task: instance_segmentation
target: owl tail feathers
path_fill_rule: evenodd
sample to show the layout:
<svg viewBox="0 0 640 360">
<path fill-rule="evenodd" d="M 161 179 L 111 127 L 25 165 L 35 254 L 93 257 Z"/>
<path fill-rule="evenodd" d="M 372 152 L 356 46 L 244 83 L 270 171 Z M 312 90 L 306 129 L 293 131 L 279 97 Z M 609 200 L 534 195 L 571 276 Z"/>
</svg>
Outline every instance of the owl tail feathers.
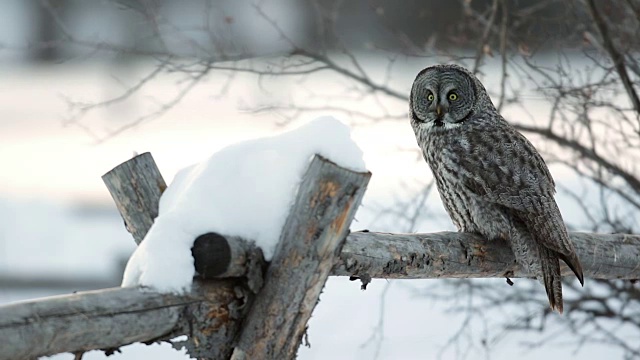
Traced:
<svg viewBox="0 0 640 360">
<path fill-rule="evenodd" d="M 563 306 L 562 291 L 561 276 L 559 258 L 555 252 L 543 246 L 540 246 L 540 251 L 541 267 L 543 278 L 543 283 L 545 287 L 551 309 L 556 311 L 561 314 L 563 313 Z"/>
<path fill-rule="evenodd" d="M 583 270 L 580 262 L 574 250 L 569 256 L 564 254 L 558 253 L 558 255 L 569 267 L 574 273 L 578 279 L 582 286 L 584 286 L 584 281 Z"/>
</svg>

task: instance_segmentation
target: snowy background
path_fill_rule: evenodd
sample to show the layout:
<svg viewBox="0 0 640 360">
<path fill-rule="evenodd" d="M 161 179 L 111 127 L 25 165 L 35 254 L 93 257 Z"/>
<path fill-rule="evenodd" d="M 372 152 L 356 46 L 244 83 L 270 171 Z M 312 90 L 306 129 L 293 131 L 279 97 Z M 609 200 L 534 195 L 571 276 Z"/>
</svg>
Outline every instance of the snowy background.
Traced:
<svg viewBox="0 0 640 360">
<path fill-rule="evenodd" d="M 148 113 L 158 102 L 173 95 L 177 80 L 167 77 L 157 81 L 130 101 L 94 111 L 83 119 L 83 127 L 64 125 L 69 111 L 65 99 L 88 100 L 112 98 L 156 66 L 145 59 L 131 62 L 110 58 L 87 61 L 81 57 L 62 62 L 29 61 L 29 50 L 0 53 L 0 264 L 0 303 L 120 285 L 125 263 L 136 247 L 99 177 L 136 153 L 151 151 L 167 182 L 171 180 L 179 169 L 204 159 L 217 150 L 240 141 L 273 135 L 283 130 L 280 114 L 269 112 L 255 113 L 247 110 L 301 95 L 296 81 L 272 78 L 267 87 L 250 76 L 238 75 L 228 87 L 226 75 L 210 75 L 202 86 L 195 87 L 173 110 L 97 144 L 93 132 L 105 133 Z M 447 312 L 447 305 L 424 297 L 439 280 L 390 281 L 376 280 L 363 292 L 358 284 L 345 278 L 330 278 L 311 320 L 309 335 L 311 348 L 300 348 L 299 359 L 454 359 L 458 358 L 525 359 L 553 358 L 576 359 L 616 358 L 619 354 L 602 345 L 584 346 L 578 351 L 566 333 L 566 341 L 544 348 L 528 348 L 520 345 L 535 340 L 535 334 L 499 336 L 500 341 L 489 342 L 485 348 L 460 348 L 448 341 L 469 326 L 478 337 L 495 338 L 480 325 L 464 323 L 464 315 Z M 366 124 L 352 123 L 352 137 L 362 150 L 367 169 L 374 175 L 351 229 L 394 232 L 409 231 L 407 224 L 384 215 L 381 211 L 402 199 L 416 197 L 431 178 L 427 165 L 421 161 L 409 122 L 393 120 Z M 0 14 L 0 43 L 5 44 L 29 42 L 32 17 L 31 7 L 18 0 L 3 2 Z M 435 192 L 431 192 L 414 230 L 422 232 L 454 230 Z M 186 355 L 165 345 L 130 345 L 109 359 L 183 359 Z M 116 39 L 129 23 L 118 17 L 92 15 L 80 6 L 74 28 L 90 33 L 93 26 L 100 26 Z M 427 60 L 407 62 L 400 65 L 393 78 L 407 92 L 416 73 L 431 62 Z M 263 43 L 254 35 L 265 30 L 236 14 L 238 21 L 251 25 L 240 35 L 246 46 L 260 47 Z M 574 205 L 561 191 L 557 200 L 566 220 L 581 226 Z M 330 93 L 339 91 L 344 84 L 328 76 L 314 79 L 312 86 Z M 558 183 L 572 187 L 581 186 L 561 167 L 550 167 Z M 501 278 L 487 281 L 510 292 L 525 280 L 520 280 L 510 289 Z M 103 352 L 86 353 L 85 359 L 105 359 Z M 537 115 L 513 111 L 507 115 L 533 119 Z M 517 313 L 486 314 L 501 321 Z M 402 103 L 389 109 L 399 114 L 406 110 Z M 387 59 L 371 58 L 372 68 Z M 73 359 L 70 354 L 51 357 L 57 359 Z M 275 9 L 287 15 L 285 3 Z M 302 116 L 301 123 L 316 116 Z M 295 29 L 295 20 L 285 25 Z"/>
</svg>

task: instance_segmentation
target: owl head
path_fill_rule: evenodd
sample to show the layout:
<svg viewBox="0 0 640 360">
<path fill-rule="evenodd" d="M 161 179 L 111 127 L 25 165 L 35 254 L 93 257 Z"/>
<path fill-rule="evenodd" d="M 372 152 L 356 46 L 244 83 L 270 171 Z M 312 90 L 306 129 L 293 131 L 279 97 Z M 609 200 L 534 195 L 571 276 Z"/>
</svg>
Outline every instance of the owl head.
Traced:
<svg viewBox="0 0 640 360">
<path fill-rule="evenodd" d="M 413 83 L 410 96 L 410 118 L 413 126 L 435 131 L 444 131 L 461 126 L 475 114 L 481 111 L 496 110 L 493 105 L 483 85 L 473 74 L 466 69 L 457 65 L 448 64 L 446 65 L 437 65 L 426 68 L 419 73 Z"/>
</svg>

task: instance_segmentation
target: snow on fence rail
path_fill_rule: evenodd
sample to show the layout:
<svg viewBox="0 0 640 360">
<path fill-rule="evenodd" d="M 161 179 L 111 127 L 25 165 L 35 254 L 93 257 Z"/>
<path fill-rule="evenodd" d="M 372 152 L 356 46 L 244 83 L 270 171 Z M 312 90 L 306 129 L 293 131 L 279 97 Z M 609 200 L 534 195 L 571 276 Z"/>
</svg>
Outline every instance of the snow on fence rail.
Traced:
<svg viewBox="0 0 640 360">
<path fill-rule="evenodd" d="M 0 337 L 4 340 L 0 352 L 0 359 L 31 358 L 63 352 L 79 353 L 95 349 L 110 351 L 134 342 L 168 341 L 180 335 L 188 335 L 187 340 L 173 341 L 175 347 L 185 346 L 192 357 L 215 359 L 243 359 L 248 358 L 293 359 L 303 336 L 309 318 L 328 275 L 349 276 L 361 279 L 365 285 L 372 278 L 422 278 L 519 277 L 528 276 L 517 267 L 512 253 L 505 242 L 490 242 L 471 234 L 447 232 L 428 234 L 393 234 L 362 231 L 346 234 L 365 190 L 370 174 L 352 172 L 316 156 L 308 168 L 272 261 L 264 276 L 261 252 L 247 240 L 206 233 L 192 248 L 197 271 L 207 279 L 197 279 L 189 293 L 183 295 L 165 294 L 138 288 L 116 288 L 85 292 L 0 306 Z M 158 199 L 166 186 L 150 154 L 145 153 L 118 166 L 103 177 L 129 229 L 138 243 L 144 237 L 157 213 Z M 609 279 L 640 279 L 640 235 L 570 233 L 587 277 Z"/>
</svg>

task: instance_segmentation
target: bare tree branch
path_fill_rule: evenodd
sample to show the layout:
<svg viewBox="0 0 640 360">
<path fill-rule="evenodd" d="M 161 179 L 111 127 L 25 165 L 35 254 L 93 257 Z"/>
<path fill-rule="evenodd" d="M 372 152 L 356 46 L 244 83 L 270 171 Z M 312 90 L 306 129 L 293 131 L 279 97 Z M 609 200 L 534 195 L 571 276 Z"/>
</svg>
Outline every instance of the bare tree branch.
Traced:
<svg viewBox="0 0 640 360">
<path fill-rule="evenodd" d="M 591 15 L 602 38 L 603 46 L 609 54 L 619 76 L 631 102 L 636 111 L 640 116 L 640 99 L 627 72 L 624 58 L 618 51 L 612 41 L 605 21 L 596 6 L 594 0 L 586 0 Z"/>
</svg>

